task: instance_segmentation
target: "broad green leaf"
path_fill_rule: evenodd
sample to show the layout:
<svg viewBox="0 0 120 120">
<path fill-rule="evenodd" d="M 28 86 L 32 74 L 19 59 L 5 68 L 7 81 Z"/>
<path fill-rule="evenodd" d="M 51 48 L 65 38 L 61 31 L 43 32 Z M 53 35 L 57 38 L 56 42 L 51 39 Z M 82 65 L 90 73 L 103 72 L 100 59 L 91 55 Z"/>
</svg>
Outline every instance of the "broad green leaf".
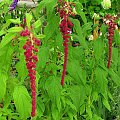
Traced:
<svg viewBox="0 0 120 120">
<path fill-rule="evenodd" d="M 40 119 L 43 114 L 45 110 L 45 106 L 41 97 L 38 97 L 37 100 L 37 114 L 39 117 Z"/>
<path fill-rule="evenodd" d="M 6 120 L 6 116 L 0 116 L 0 120 Z"/>
<path fill-rule="evenodd" d="M 51 38 L 53 34 L 57 33 L 55 32 L 59 30 L 58 28 L 59 26 L 59 21 L 60 21 L 58 16 L 54 15 L 53 13 L 52 16 L 50 18 L 49 23 L 48 21 L 47 25 L 44 30 L 44 34 L 46 35 L 45 39 L 47 40 Z M 48 33 L 49 33 L 49 34 L 48 35 Z"/>
<path fill-rule="evenodd" d="M 37 38 L 41 39 L 46 37 L 44 36 L 46 35 L 41 34 L 36 36 L 38 37 Z"/>
<path fill-rule="evenodd" d="M 86 84 L 86 71 L 82 69 L 82 67 L 80 65 L 78 60 L 71 60 L 73 61 L 69 61 L 67 66 L 67 70 L 70 75 L 71 76 L 72 76 L 77 83 L 84 85 Z"/>
<path fill-rule="evenodd" d="M 8 19 L 4 25 L 3 24 L 3 29 L 7 28 L 10 24 L 11 23 Z"/>
<path fill-rule="evenodd" d="M 66 103 L 72 110 L 77 111 L 77 108 L 76 107 L 72 102 L 67 99 L 66 98 Z"/>
<path fill-rule="evenodd" d="M 112 47 L 112 61 L 111 66 L 114 66 L 112 67 L 117 69 L 119 60 L 118 61 L 119 57 L 119 48 L 116 48 Z"/>
<path fill-rule="evenodd" d="M 120 75 L 119 77 L 117 73 L 116 75 L 116 73 L 112 68 L 109 70 L 109 74 L 111 78 L 116 84 L 118 86 L 120 86 Z"/>
<path fill-rule="evenodd" d="M 50 1 L 47 0 L 46 9 L 47 13 L 46 11 L 47 15 L 47 18 L 50 22 L 50 20 L 54 21 L 55 24 L 57 22 L 53 20 L 54 18 L 52 17 L 55 17 L 51 15 L 53 15 L 53 12 L 57 2 L 57 0 L 48 0 Z M 52 19 L 51 20 L 51 18 L 52 18 Z"/>
<path fill-rule="evenodd" d="M 86 32 L 86 35 L 88 30 L 92 30 L 92 27 L 90 27 L 94 24 L 91 22 L 89 22 L 85 24 L 82 26 L 82 28 L 85 34 Z"/>
<path fill-rule="evenodd" d="M 0 44 L 0 48 L 1 48 L 8 44 L 17 34 L 15 33 L 9 33 L 5 35 Z"/>
<path fill-rule="evenodd" d="M 27 76 L 28 72 L 26 66 L 25 58 L 24 55 L 20 54 L 19 62 L 16 64 L 16 70 L 17 68 L 18 75 L 21 79 L 21 81 L 25 81 L 24 80 Z"/>
<path fill-rule="evenodd" d="M 105 98 L 107 99 L 108 98 L 107 93 L 107 91 L 108 87 L 107 89 L 108 85 L 108 81 L 106 77 L 107 77 L 107 72 L 102 69 L 99 67 L 97 67 L 95 71 L 95 74 L 96 78 L 95 79 L 96 83 L 97 87 L 96 85 L 97 92 L 102 94 L 104 97 Z"/>
<path fill-rule="evenodd" d="M 86 112 L 89 116 L 90 120 L 91 120 L 91 119 L 93 115 L 91 108 L 88 104 L 86 107 Z"/>
<path fill-rule="evenodd" d="M 92 97 L 93 102 L 94 101 L 97 101 L 98 99 L 98 94 L 95 90 L 92 94 L 93 99 Z"/>
<path fill-rule="evenodd" d="M 20 24 L 20 19 L 19 18 L 17 19 L 8 19 L 4 25 L 3 24 L 3 29 L 4 29 L 10 25 L 12 23 L 16 24 Z"/>
<path fill-rule="evenodd" d="M 36 87 L 38 91 L 38 85 L 40 77 L 39 73 L 36 71 Z"/>
<path fill-rule="evenodd" d="M 16 86 L 15 90 L 14 88 L 13 97 L 16 108 L 20 115 L 21 119 L 25 119 L 24 120 L 29 117 L 30 117 L 31 109 L 31 99 L 26 88 L 25 87 L 21 85 L 22 86 Z"/>
<path fill-rule="evenodd" d="M 8 70 L 10 70 L 11 63 L 12 59 L 12 55 L 14 50 L 13 51 L 13 46 L 11 44 L 7 44 L 6 46 L 1 49 L 0 50 L 0 56 L 1 54 L 0 59 L 0 68 L 3 69 L 4 69 L 4 71 L 8 72 Z M 3 53 L 3 54 L 2 55 L 2 53 Z"/>
<path fill-rule="evenodd" d="M 103 98 L 103 103 L 108 110 L 111 111 L 110 104 L 107 102 L 109 101 Z"/>
<path fill-rule="evenodd" d="M 37 12 L 37 10 L 41 11 L 45 6 L 47 2 L 48 1 L 45 0 L 41 1 L 38 5 L 36 9 Z"/>
<path fill-rule="evenodd" d="M 120 34 L 118 30 L 115 30 L 114 33 L 115 33 L 114 36 L 115 41 L 118 46 L 120 45 Z"/>
<path fill-rule="evenodd" d="M 0 36 L 4 35 L 6 32 L 3 30 L 0 31 Z"/>
<path fill-rule="evenodd" d="M 29 29 L 30 29 L 30 24 L 32 19 L 32 15 L 30 13 L 26 13 L 26 22 Z"/>
<path fill-rule="evenodd" d="M 1 70 L 0 73 L 0 101 L 3 99 L 6 92 L 6 83 L 7 77 L 4 73 L 3 74 Z"/>
<path fill-rule="evenodd" d="M 76 6 L 76 10 L 79 15 L 80 15 L 84 23 L 87 23 L 87 20 L 85 14 L 82 10 L 83 8 L 81 3 L 79 2 L 80 3 L 77 2 Z"/>
<path fill-rule="evenodd" d="M 85 88 L 81 85 L 77 86 L 79 85 L 76 85 L 72 86 L 68 89 L 69 95 L 71 98 L 73 102 L 73 103 L 77 109 L 78 111 L 80 108 L 80 107 L 84 102 L 84 101 L 86 98 Z"/>
<path fill-rule="evenodd" d="M 20 18 L 16 18 L 18 19 L 9 19 L 10 22 L 16 24 L 20 24 L 21 20 L 20 22 Z"/>
<path fill-rule="evenodd" d="M 10 32 L 14 33 L 17 32 L 20 32 L 24 29 L 21 27 L 13 27 L 9 29 L 6 31 L 12 33 Z"/>
<path fill-rule="evenodd" d="M 82 115 L 85 111 L 85 105 L 84 103 L 81 107 L 80 105 L 80 115 Z"/>
<path fill-rule="evenodd" d="M 41 20 L 38 19 L 33 25 L 35 29 L 36 28 L 37 28 L 41 26 L 42 25 Z"/>
<path fill-rule="evenodd" d="M 73 117 L 74 113 L 72 111 L 68 111 L 67 113 L 69 117 L 69 120 L 74 120 Z"/>
<path fill-rule="evenodd" d="M 94 41 L 94 52 L 96 60 L 99 60 L 100 59 L 102 54 L 103 54 L 104 46 L 103 41 L 100 39 L 96 39 L 98 40 Z"/>
<path fill-rule="evenodd" d="M 90 120 L 105 120 L 103 119 L 97 115 L 95 114 L 94 114 L 92 119 Z"/>
<path fill-rule="evenodd" d="M 52 103 L 52 108 L 51 106 L 53 120 L 60 120 L 60 114 L 55 104 L 56 103 Z"/>
<path fill-rule="evenodd" d="M 81 28 L 79 20 L 75 19 L 71 19 L 71 21 L 72 21 L 74 25 L 74 29 L 77 34 L 76 36 L 76 34 L 72 34 L 73 38 L 73 39 L 77 39 L 80 43 L 80 45 L 86 48 L 87 48 L 87 43 L 86 45 L 85 37 L 83 33 L 82 26 Z"/>
<path fill-rule="evenodd" d="M 39 62 L 37 64 L 37 71 L 38 71 L 45 67 L 46 64 L 49 60 L 49 51 L 48 47 L 41 47 L 39 50 L 38 56 Z"/>
<path fill-rule="evenodd" d="M 47 91 L 49 96 L 52 100 L 56 100 L 57 99 L 61 96 L 61 92 L 62 88 L 60 84 L 60 79 L 56 77 L 52 76 L 50 77 L 46 80 L 45 87 Z"/>
</svg>

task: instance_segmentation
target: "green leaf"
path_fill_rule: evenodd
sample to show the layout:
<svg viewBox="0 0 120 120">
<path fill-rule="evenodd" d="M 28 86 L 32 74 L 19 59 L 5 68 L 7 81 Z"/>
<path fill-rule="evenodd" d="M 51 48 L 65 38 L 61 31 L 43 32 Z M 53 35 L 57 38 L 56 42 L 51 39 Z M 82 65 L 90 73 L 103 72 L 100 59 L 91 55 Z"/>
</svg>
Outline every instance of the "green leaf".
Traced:
<svg viewBox="0 0 120 120">
<path fill-rule="evenodd" d="M 82 69 L 80 65 L 78 60 L 71 60 L 73 61 L 69 61 L 67 67 L 68 72 L 70 75 L 71 76 L 75 79 L 74 80 L 80 84 L 85 85 L 86 83 L 86 71 Z"/>
<path fill-rule="evenodd" d="M 102 102 L 103 100 L 103 103 L 108 110 L 111 111 L 110 104 L 107 102 L 109 101 L 103 98 Z"/>
<path fill-rule="evenodd" d="M 103 54 L 104 46 L 103 41 L 100 39 L 96 39 L 98 40 L 94 41 L 94 52 L 96 60 L 99 60 L 100 59 L 102 54 Z"/>
<path fill-rule="evenodd" d="M 0 47 L 1 48 L 8 44 L 17 34 L 15 33 L 9 33 L 5 35 L 1 42 Z"/>
<path fill-rule="evenodd" d="M 39 117 L 40 119 L 43 114 L 45 110 L 45 106 L 41 97 L 38 97 L 37 100 L 37 113 L 39 114 L 37 114 Z"/>
<path fill-rule="evenodd" d="M 50 77 L 46 80 L 45 87 L 48 93 L 49 97 L 53 100 L 55 100 L 59 98 L 60 97 L 62 88 L 60 84 L 60 79 L 56 77 L 52 76 Z"/>
<path fill-rule="evenodd" d="M 53 120 L 60 120 L 60 114 L 55 104 L 53 102 L 52 104 L 52 108 L 51 106 Z"/>
<path fill-rule="evenodd" d="M 16 24 L 20 24 L 21 23 L 20 18 L 16 18 L 18 19 L 9 19 L 10 22 Z"/>
<path fill-rule="evenodd" d="M 6 84 L 7 76 L 0 71 L 0 101 L 3 99 L 6 92 Z"/>
<path fill-rule="evenodd" d="M 4 29 L 8 27 L 9 26 L 11 22 L 8 20 L 7 20 L 5 24 L 4 24 L 2 29 Z"/>
<path fill-rule="evenodd" d="M 60 30 L 58 29 L 59 25 L 59 21 L 60 21 L 59 17 L 54 14 L 52 14 L 52 16 L 50 18 L 49 23 L 48 21 L 47 25 L 44 30 L 44 34 L 46 35 L 45 39 L 47 40 L 51 38 L 53 34 L 55 34 L 57 30 Z M 48 33 L 49 33 L 49 34 L 48 35 Z"/>
<path fill-rule="evenodd" d="M 109 72 L 109 74 L 111 78 L 116 84 L 116 85 L 120 86 L 120 76 L 119 78 L 118 73 L 117 75 L 113 69 L 110 69 Z"/>
<path fill-rule="evenodd" d="M 36 87 L 38 91 L 38 85 L 40 77 L 39 73 L 36 71 Z"/>
<path fill-rule="evenodd" d="M 88 104 L 86 107 L 86 113 L 89 115 L 90 119 L 91 120 L 91 119 L 93 115 L 91 108 Z"/>
<path fill-rule="evenodd" d="M 96 83 L 97 87 L 96 85 L 97 92 L 102 94 L 104 97 L 105 98 L 107 99 L 108 98 L 107 93 L 107 91 L 108 87 L 107 89 L 108 85 L 108 81 L 106 77 L 107 77 L 107 72 L 102 69 L 103 68 L 97 67 L 95 71 L 95 74 L 96 78 L 95 79 Z"/>
<path fill-rule="evenodd" d="M 37 28 L 41 26 L 42 25 L 41 20 L 38 19 L 33 25 L 35 29 L 36 28 Z"/>
<path fill-rule="evenodd" d="M 77 2 L 76 6 L 76 10 L 77 12 L 81 17 L 84 23 L 87 23 L 87 20 L 85 14 L 82 10 L 82 4 L 78 2 Z"/>
<path fill-rule="evenodd" d="M 16 64 L 16 70 L 17 68 L 18 75 L 21 79 L 21 81 L 25 81 L 24 80 L 27 76 L 28 72 L 26 66 L 25 58 L 24 55 L 20 54 L 19 62 Z"/>
<path fill-rule="evenodd" d="M 21 118 L 25 120 L 26 118 L 30 117 L 31 109 L 31 99 L 26 88 L 25 87 L 21 85 L 22 86 L 16 86 L 15 90 L 14 88 L 13 97 L 16 108 L 19 113 Z"/>
<path fill-rule="evenodd" d="M 12 55 L 14 51 L 13 48 L 13 46 L 9 44 L 6 45 L 6 46 L 1 49 L 0 50 L 0 55 L 1 53 L 0 60 L 0 68 L 7 72 L 10 70 L 11 62 L 12 62 L 12 58 L 13 56 Z M 2 53 L 3 53 L 3 54 L 2 55 Z"/>
<path fill-rule="evenodd" d="M 37 71 L 39 71 L 39 69 L 44 68 L 46 66 L 46 62 L 50 61 L 49 60 L 49 51 L 48 47 L 41 47 L 39 50 L 38 56 L 39 62 L 37 64 Z"/>
<path fill-rule="evenodd" d="M 118 46 L 120 45 L 120 34 L 118 30 L 115 30 L 114 34 L 115 32 L 114 37 L 115 41 Z"/>
<path fill-rule="evenodd" d="M 48 20 L 52 20 L 55 24 L 57 22 L 53 20 L 54 19 L 52 15 L 54 14 L 52 14 L 56 5 L 57 1 L 58 0 L 48 0 L 50 1 L 46 0 L 47 1 L 46 8 L 47 13 L 46 11 L 47 17 Z M 53 19 L 51 19 L 51 18 L 52 18 Z"/>
<path fill-rule="evenodd" d="M 81 28 L 79 20 L 75 19 L 71 19 L 71 21 L 72 21 L 74 25 L 74 29 L 77 34 L 76 36 L 76 34 L 72 34 L 74 40 L 75 39 L 76 39 L 80 42 L 81 46 L 85 47 L 86 49 L 87 47 L 87 43 L 86 45 L 85 37 L 83 33 L 82 26 Z"/>
<path fill-rule="evenodd" d="M 30 13 L 26 13 L 26 22 L 29 29 L 30 29 L 30 24 L 32 19 L 32 15 Z"/>
<path fill-rule="evenodd" d="M 3 30 L 0 31 L 0 36 L 4 35 L 6 32 Z"/>
<path fill-rule="evenodd" d="M 21 27 L 13 27 L 9 29 L 8 28 L 7 32 L 13 32 L 11 33 L 20 32 L 24 29 Z"/>
<path fill-rule="evenodd" d="M 80 105 L 80 115 L 82 115 L 85 111 L 85 105 L 84 103 L 81 107 Z"/>
<path fill-rule="evenodd" d="M 36 36 L 38 37 L 37 38 L 41 39 L 46 37 L 44 36 L 46 35 L 41 34 Z"/>
<path fill-rule="evenodd" d="M 78 111 L 80 108 L 80 107 L 84 102 L 84 101 L 86 98 L 85 88 L 81 85 L 77 86 L 79 85 L 73 85 L 75 86 L 71 86 L 68 90 L 70 92 L 69 95 L 71 98 L 73 102 L 73 103 L 77 109 Z"/>
<path fill-rule="evenodd" d="M 94 101 L 97 101 L 98 99 L 98 94 L 95 90 L 92 94 L 93 99 L 92 97 L 93 102 Z"/>
<path fill-rule="evenodd" d="M 77 111 L 77 109 L 73 103 L 67 99 L 66 98 L 66 103 L 72 110 Z"/>
<path fill-rule="evenodd" d="M 92 30 L 92 27 L 90 27 L 94 24 L 91 22 L 89 22 L 85 24 L 82 26 L 83 31 L 86 32 L 89 30 Z"/>
</svg>

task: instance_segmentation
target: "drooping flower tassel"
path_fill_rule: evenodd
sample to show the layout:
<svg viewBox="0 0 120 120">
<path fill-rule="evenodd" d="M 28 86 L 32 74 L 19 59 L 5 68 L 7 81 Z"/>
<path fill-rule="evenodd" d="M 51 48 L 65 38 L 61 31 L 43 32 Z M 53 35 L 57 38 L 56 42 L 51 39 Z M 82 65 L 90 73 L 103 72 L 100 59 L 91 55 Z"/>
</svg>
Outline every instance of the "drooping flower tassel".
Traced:
<svg viewBox="0 0 120 120">
<path fill-rule="evenodd" d="M 26 59 L 25 58 L 26 62 L 26 66 L 28 70 L 29 75 L 28 73 L 28 75 L 30 78 L 30 82 L 32 94 L 32 110 L 31 115 L 33 118 L 36 114 L 36 63 L 38 62 L 38 58 L 37 56 L 38 48 L 37 50 L 36 46 L 40 46 L 41 44 L 40 40 L 36 39 L 30 31 L 26 28 L 26 29 L 21 32 L 20 35 L 24 37 L 28 36 L 28 39 L 23 47 L 24 51 L 25 50 L 24 54 Z"/>
<path fill-rule="evenodd" d="M 105 24 L 108 25 L 108 39 L 109 49 L 108 62 L 108 66 L 107 64 L 108 70 L 110 68 L 112 56 L 112 43 L 114 36 L 114 30 L 116 29 L 117 25 L 115 21 L 117 19 L 116 15 L 115 17 L 110 15 L 106 15 L 105 19 L 104 20 Z"/>
<path fill-rule="evenodd" d="M 63 41 L 64 49 L 64 60 L 63 69 L 61 81 L 61 85 L 64 86 L 64 81 L 66 73 L 67 64 L 68 54 L 68 44 L 70 36 L 71 32 L 72 34 L 72 29 L 73 25 L 69 18 L 70 15 L 73 15 L 73 13 L 71 8 L 68 2 L 64 2 L 60 0 L 59 0 L 60 4 L 60 8 L 59 6 L 58 10 L 60 14 L 61 21 L 59 27 L 60 27 L 60 31 L 61 31 L 64 42 Z"/>
</svg>

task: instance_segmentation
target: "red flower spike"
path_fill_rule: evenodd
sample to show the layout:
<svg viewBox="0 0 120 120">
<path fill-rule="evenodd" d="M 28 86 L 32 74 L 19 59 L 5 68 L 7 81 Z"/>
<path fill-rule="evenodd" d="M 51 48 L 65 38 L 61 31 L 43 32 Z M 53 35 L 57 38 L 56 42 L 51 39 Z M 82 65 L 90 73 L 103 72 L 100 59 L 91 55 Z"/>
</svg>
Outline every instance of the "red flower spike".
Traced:
<svg viewBox="0 0 120 120">
<path fill-rule="evenodd" d="M 24 30 L 19 34 L 24 37 L 31 35 L 30 34 L 29 30 L 25 29 L 27 30 Z"/>
<path fill-rule="evenodd" d="M 64 42 L 63 41 L 64 51 L 64 60 L 63 69 L 61 81 L 61 85 L 64 86 L 64 81 L 66 73 L 67 64 L 68 54 L 68 43 L 70 36 L 70 35 L 72 31 L 73 23 L 70 21 L 69 16 L 73 15 L 72 9 L 69 4 L 69 2 L 64 2 L 66 1 L 59 0 L 60 5 L 61 5 L 58 9 L 58 11 L 60 15 L 61 21 L 59 27 L 60 27 L 60 31 L 61 31 Z"/>
<path fill-rule="evenodd" d="M 109 50 L 108 61 L 108 65 L 107 66 L 109 70 L 111 62 L 112 54 L 112 43 L 114 35 L 114 31 L 116 27 L 117 24 L 115 22 L 116 19 L 118 19 L 118 17 L 115 17 L 110 15 L 106 15 L 106 19 L 105 24 L 108 25 L 109 29 L 108 27 L 108 39 L 109 43 L 108 41 L 109 45 Z"/>
<path fill-rule="evenodd" d="M 38 52 L 38 48 L 37 50 L 36 46 L 40 46 L 41 43 L 40 40 L 36 39 L 35 37 L 31 38 L 31 34 L 27 28 L 26 26 L 25 30 L 24 30 L 19 34 L 24 37 L 28 36 L 28 39 L 23 47 L 23 48 L 25 51 L 24 53 L 26 62 L 26 66 L 28 70 L 28 75 L 30 79 L 31 88 L 32 94 L 32 108 L 31 115 L 33 118 L 36 114 L 36 63 L 38 62 L 38 58 L 36 54 Z"/>
</svg>

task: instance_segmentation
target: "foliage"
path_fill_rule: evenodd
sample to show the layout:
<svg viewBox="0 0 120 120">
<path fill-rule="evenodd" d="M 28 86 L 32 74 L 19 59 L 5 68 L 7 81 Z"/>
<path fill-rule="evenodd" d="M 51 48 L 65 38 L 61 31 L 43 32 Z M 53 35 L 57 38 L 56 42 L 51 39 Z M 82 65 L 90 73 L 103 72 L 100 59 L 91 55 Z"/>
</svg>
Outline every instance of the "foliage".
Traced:
<svg viewBox="0 0 120 120">
<path fill-rule="evenodd" d="M 112 6 L 109 10 L 104 10 L 101 5 L 102 0 L 80 0 L 68 0 L 75 4 L 71 7 L 76 15 L 69 18 L 74 25 L 72 31 L 71 37 L 68 43 L 68 61 L 66 73 L 64 87 L 60 84 L 63 67 L 64 59 L 64 53 L 63 40 L 62 35 L 59 28 L 60 21 L 60 17 L 57 11 L 57 0 L 42 0 L 38 2 L 38 6 L 32 9 L 25 6 L 21 8 L 17 7 L 14 11 L 8 13 L 11 2 L 12 1 L 7 0 L 0 2 L 1 9 L 0 10 L 0 19 L 1 17 L 0 26 L 0 119 L 3 120 L 9 119 L 10 120 L 25 120 L 29 119 L 42 120 L 107 120 L 108 118 L 112 120 L 112 116 L 119 117 L 119 108 L 115 114 L 113 111 L 113 106 L 117 103 L 118 106 L 120 106 L 120 101 L 118 102 L 115 97 L 120 95 L 118 91 L 116 96 L 115 92 L 119 90 L 120 84 L 120 38 L 119 29 L 115 29 L 114 38 L 112 45 L 113 52 L 112 53 L 112 57 L 111 66 L 109 70 L 107 67 L 108 47 L 107 32 L 107 26 L 103 23 L 103 19 L 105 15 L 109 13 L 113 15 L 119 12 L 116 5 L 119 0 L 112 0 Z M 29 30 L 32 25 L 32 32 L 37 38 L 41 39 L 42 44 L 39 48 L 38 57 L 39 61 L 38 61 L 36 69 L 37 109 L 37 113 L 35 117 L 31 117 L 31 95 L 30 82 L 26 65 L 23 46 L 27 42 L 28 37 L 23 37 L 19 35 L 23 29 L 22 24 L 24 24 L 23 18 L 26 18 L 26 23 Z M 98 26 L 98 37 L 94 40 L 89 40 L 89 35 L 93 34 L 93 32 Z M 95 23 L 93 17 L 94 13 L 99 13 L 99 18 L 95 21 L 99 20 L 99 24 Z"/>
</svg>

